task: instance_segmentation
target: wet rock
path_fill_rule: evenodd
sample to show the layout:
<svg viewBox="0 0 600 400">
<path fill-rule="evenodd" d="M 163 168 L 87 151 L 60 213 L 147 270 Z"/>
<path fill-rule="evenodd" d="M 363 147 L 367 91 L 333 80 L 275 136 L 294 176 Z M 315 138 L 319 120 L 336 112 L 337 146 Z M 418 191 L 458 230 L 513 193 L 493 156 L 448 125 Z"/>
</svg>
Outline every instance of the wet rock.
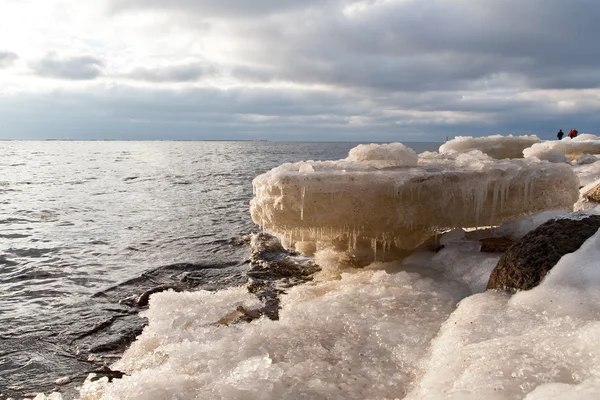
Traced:
<svg viewBox="0 0 600 400">
<path fill-rule="evenodd" d="M 123 371 L 113 370 L 106 365 L 102 365 L 104 366 L 98 368 L 93 371 L 94 376 L 89 380 L 95 381 L 107 376 L 109 382 L 112 382 L 113 379 L 120 379 L 126 375 Z"/>
<path fill-rule="evenodd" d="M 503 254 L 497 265 L 491 273 L 487 288 L 491 289 L 514 290 L 528 290 L 538 285 L 564 254 L 571 253 L 575 251 L 600 228 L 600 216 L 591 216 L 580 220 L 562 219 L 548 221 L 526 235 Z"/>
<path fill-rule="evenodd" d="M 247 286 L 248 290 L 264 302 L 265 306 L 258 311 L 258 317 L 264 315 L 273 320 L 277 320 L 280 300 L 280 295 L 284 293 L 286 289 L 312 280 L 312 275 L 321 269 L 310 259 L 292 251 L 285 250 L 279 240 L 271 234 L 260 233 L 253 236 L 251 240 L 250 270 L 246 273 L 250 280 Z M 239 309 L 235 311 L 241 312 Z"/>
<path fill-rule="evenodd" d="M 161 286 L 152 288 L 143 292 L 140 296 L 136 298 L 135 303 L 136 306 L 141 307 L 147 306 L 149 302 L 150 295 L 164 291 L 169 290 L 180 291 L 183 289 L 179 286 L 169 285 Z"/>
<path fill-rule="evenodd" d="M 480 252 L 497 253 L 504 252 L 510 248 L 514 243 L 514 241 L 507 237 L 492 237 L 490 238 L 486 238 L 478 240 L 481 244 Z"/>
</svg>

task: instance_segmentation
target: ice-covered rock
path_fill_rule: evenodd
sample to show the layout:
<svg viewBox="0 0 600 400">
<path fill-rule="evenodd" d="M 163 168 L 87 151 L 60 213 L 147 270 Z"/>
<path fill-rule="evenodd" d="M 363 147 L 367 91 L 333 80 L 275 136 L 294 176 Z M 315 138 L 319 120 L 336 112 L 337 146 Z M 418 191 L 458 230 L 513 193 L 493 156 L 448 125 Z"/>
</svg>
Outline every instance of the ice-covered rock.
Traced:
<svg viewBox="0 0 600 400">
<path fill-rule="evenodd" d="M 458 136 L 454 139 L 447 142 L 442 145 L 439 150 L 442 153 L 453 151 L 462 152 L 468 152 L 474 150 L 479 150 L 488 155 L 496 159 L 515 158 L 523 158 L 523 150 L 541 141 L 536 135 L 512 136 L 493 135 L 484 137 Z"/>
<path fill-rule="evenodd" d="M 563 154 L 567 159 L 574 160 L 585 154 L 600 154 L 600 138 L 590 134 L 586 134 L 572 139 L 568 138 L 558 141 L 548 141 L 534 144 L 530 147 L 523 150 L 523 155 L 527 158 L 535 157 L 539 159 L 557 159 L 557 153 Z"/>
<path fill-rule="evenodd" d="M 563 255 L 574 252 L 590 237 L 594 235 L 600 227 L 600 216 L 593 215 L 580 220 L 564 219 L 550 220 L 527 234 L 517 243 L 504 253 L 498 264 L 491 273 L 487 287 L 489 289 L 507 289 L 528 290 L 538 285 L 546 275 L 557 263 Z"/>
<path fill-rule="evenodd" d="M 442 228 L 471 227 L 495 225 L 548 209 L 571 209 L 578 196 L 578 181 L 570 166 L 532 160 L 496 160 L 478 151 L 467 153 L 425 153 L 420 155 L 416 166 L 381 168 L 388 158 L 393 162 L 409 165 L 411 161 L 397 161 L 413 157 L 399 146 L 400 155 L 395 155 L 389 146 L 378 152 L 375 144 L 361 149 L 369 151 L 351 151 L 352 156 L 347 160 L 285 164 L 255 178 L 253 182 L 255 196 L 251 203 L 251 214 L 255 223 L 278 234 L 287 248 L 295 248 L 296 244 L 314 243 L 313 249 L 331 247 L 350 252 L 358 258 L 371 259 L 413 249 Z"/>
<path fill-rule="evenodd" d="M 583 154 L 582 156 L 578 157 L 574 162 L 578 165 L 584 165 L 593 163 L 598 162 L 599 158 L 591 154 Z"/>
<path fill-rule="evenodd" d="M 600 256 L 600 231 L 584 243 L 576 252 L 563 256 L 541 284 L 532 290 L 520 292 L 512 296 L 501 292 L 489 291 L 463 299 L 457 309 L 443 325 L 433 344 L 429 357 L 424 362 L 425 374 L 418 380 L 407 400 L 455 399 L 586 399 L 597 398 L 600 378 L 600 348 L 597 344 L 600 334 L 600 271 L 597 267 Z"/>
</svg>

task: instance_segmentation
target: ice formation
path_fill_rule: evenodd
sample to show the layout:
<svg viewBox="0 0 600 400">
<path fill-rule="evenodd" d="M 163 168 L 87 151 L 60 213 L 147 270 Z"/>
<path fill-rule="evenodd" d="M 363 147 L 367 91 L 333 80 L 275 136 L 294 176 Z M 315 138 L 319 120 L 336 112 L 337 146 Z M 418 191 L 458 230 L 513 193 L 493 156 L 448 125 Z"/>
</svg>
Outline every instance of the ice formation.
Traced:
<svg viewBox="0 0 600 400">
<path fill-rule="evenodd" d="M 412 167 L 418 165 L 418 157 L 415 151 L 405 146 L 401 143 L 380 144 L 370 144 L 368 145 L 362 144 L 350 150 L 346 160 L 350 161 L 361 162 L 369 166 L 376 168 L 403 167 Z"/>
<path fill-rule="evenodd" d="M 352 149 L 347 160 L 285 164 L 255 178 L 253 182 L 255 196 L 251 203 L 251 214 L 255 223 L 278 234 L 286 247 L 301 250 L 305 248 L 320 249 L 331 247 L 351 253 L 356 259 L 383 259 L 390 253 L 412 250 L 442 228 L 489 226 L 517 219 L 522 216 L 549 209 L 571 209 L 578 196 L 578 181 L 568 164 L 553 164 L 536 160 L 496 160 L 478 151 L 466 153 L 424 153 L 419 156 L 415 166 L 415 156 L 401 145 L 371 145 Z M 383 168 L 391 163 L 405 167 Z"/>
<path fill-rule="evenodd" d="M 82 400 L 113 399 L 140 399 L 151 400 L 180 398 L 195 399 L 330 399 L 390 399 L 403 397 L 420 371 L 419 363 L 443 320 L 452 312 L 457 301 L 468 293 L 460 284 L 425 278 L 415 273 L 402 272 L 390 273 L 383 270 L 362 270 L 344 274 L 341 279 L 292 288 L 284 299 L 279 321 L 262 319 L 246 324 L 223 326 L 215 322 L 238 305 L 253 306 L 254 298 L 241 288 L 215 293 L 162 293 L 153 295 L 147 316 L 150 324 L 114 368 L 128 371 L 131 375 L 112 382 L 87 382 L 82 392 Z"/>
<path fill-rule="evenodd" d="M 442 327 L 439 335 L 433 342 L 432 350 L 425 368 L 426 372 L 408 399 L 497 399 L 598 398 L 600 378 L 600 349 L 597 345 L 600 334 L 600 275 L 597 265 L 600 255 L 600 231 L 575 252 L 564 256 L 537 288 L 511 296 L 491 291 L 466 298 Z"/>
<path fill-rule="evenodd" d="M 480 253 L 477 242 L 469 239 L 470 232 L 455 230 L 440 239 L 445 246 L 440 252 L 418 252 L 399 263 L 374 263 L 365 269 L 342 272 L 340 280 L 321 281 L 292 288 L 284 297 L 279 322 L 264 318 L 248 323 L 225 326 L 216 321 L 240 305 L 250 308 L 260 306 L 242 287 L 214 293 L 203 292 L 185 293 L 165 292 L 153 295 L 148 312 L 149 325 L 114 368 L 127 371 L 130 375 L 109 384 L 105 378 L 95 382 L 87 381 L 81 392 L 82 400 L 190 398 L 248 399 L 302 398 L 387 399 L 553 399 L 597 399 L 600 389 L 600 273 L 596 267 L 600 255 L 600 231 L 575 252 L 564 256 L 537 288 L 511 296 L 493 291 L 483 292 L 484 282 L 500 255 Z M 529 226 L 529 220 L 512 226 L 516 237 Z"/>
<path fill-rule="evenodd" d="M 573 139 L 569 138 L 565 138 L 559 141 L 549 141 L 535 144 L 528 148 L 523 150 L 523 154 L 527 158 L 535 157 L 539 159 L 557 159 L 557 154 L 561 154 L 572 161 L 585 154 L 600 154 L 600 138 L 594 135 L 588 134 L 583 134 Z"/>
<path fill-rule="evenodd" d="M 506 136 L 498 135 L 483 137 L 459 136 L 443 144 L 439 149 L 440 153 L 444 153 L 453 151 L 464 152 L 468 152 L 474 150 L 479 150 L 488 155 L 496 159 L 517 158 L 523 158 L 523 150 L 541 141 L 536 135 L 515 136 L 511 135 Z"/>
</svg>

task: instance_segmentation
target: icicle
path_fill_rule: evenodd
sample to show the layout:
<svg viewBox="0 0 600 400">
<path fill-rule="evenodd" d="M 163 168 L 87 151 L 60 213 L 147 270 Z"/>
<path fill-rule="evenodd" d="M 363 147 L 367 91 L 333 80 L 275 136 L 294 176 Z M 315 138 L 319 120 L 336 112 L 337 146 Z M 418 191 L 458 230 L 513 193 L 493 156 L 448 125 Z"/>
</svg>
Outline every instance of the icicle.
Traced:
<svg viewBox="0 0 600 400">
<path fill-rule="evenodd" d="M 373 238 L 375 239 L 371 239 L 371 247 L 373 251 L 374 257 L 374 261 L 377 261 L 377 238 Z"/>
<path fill-rule="evenodd" d="M 492 206 L 491 215 L 490 226 L 493 226 L 494 224 L 495 215 L 498 197 L 500 189 L 500 182 L 496 181 L 494 185 L 494 190 L 493 195 Z"/>
<path fill-rule="evenodd" d="M 303 220 L 304 210 L 304 205 L 305 195 L 306 187 L 304 186 L 302 187 L 301 196 L 301 212 L 300 219 Z"/>
</svg>

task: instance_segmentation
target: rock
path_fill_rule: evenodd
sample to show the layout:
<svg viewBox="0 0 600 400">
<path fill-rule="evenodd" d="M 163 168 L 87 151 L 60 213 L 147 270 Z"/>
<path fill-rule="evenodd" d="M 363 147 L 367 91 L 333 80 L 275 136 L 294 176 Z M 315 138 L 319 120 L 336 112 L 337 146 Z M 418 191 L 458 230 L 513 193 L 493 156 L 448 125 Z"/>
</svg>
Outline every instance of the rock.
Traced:
<svg viewBox="0 0 600 400">
<path fill-rule="evenodd" d="M 91 372 L 95 375 L 89 379 L 93 382 L 107 376 L 109 382 L 112 382 L 113 379 L 121 379 L 122 377 L 128 375 L 123 372 L 117 370 L 113 370 L 109 367 L 105 365 L 96 369 Z"/>
<path fill-rule="evenodd" d="M 514 241 L 509 238 L 505 236 L 503 237 L 493 237 L 481 239 L 479 241 L 482 246 L 480 251 L 483 252 L 495 253 L 504 252 L 514 244 Z"/>
<path fill-rule="evenodd" d="M 264 233 L 260 233 L 252 236 L 251 243 L 250 268 L 246 273 L 249 279 L 248 291 L 254 294 L 265 304 L 260 310 L 248 310 L 240 307 L 222 318 L 218 323 L 226 325 L 243 321 L 249 322 L 264 315 L 273 320 L 278 320 L 278 314 L 280 302 L 280 295 L 284 293 L 287 288 L 313 280 L 312 275 L 321 269 L 310 259 L 299 255 L 292 251 L 285 250 L 279 239 L 272 235 Z"/>
<path fill-rule="evenodd" d="M 55 380 L 53 383 L 60 386 L 67 384 L 71 382 L 71 378 L 68 376 L 66 376 Z"/>
<path fill-rule="evenodd" d="M 589 190 L 585 193 L 583 195 L 584 198 L 592 202 L 599 203 L 600 203 L 600 184 L 599 184 Z"/>
<path fill-rule="evenodd" d="M 575 251 L 600 228 L 600 216 L 595 215 L 579 220 L 566 219 L 552 220 L 548 221 L 529 233 L 505 252 L 492 272 L 488 282 L 487 289 L 517 290 L 528 290 L 538 285 L 564 254 L 571 253 Z"/>
</svg>

